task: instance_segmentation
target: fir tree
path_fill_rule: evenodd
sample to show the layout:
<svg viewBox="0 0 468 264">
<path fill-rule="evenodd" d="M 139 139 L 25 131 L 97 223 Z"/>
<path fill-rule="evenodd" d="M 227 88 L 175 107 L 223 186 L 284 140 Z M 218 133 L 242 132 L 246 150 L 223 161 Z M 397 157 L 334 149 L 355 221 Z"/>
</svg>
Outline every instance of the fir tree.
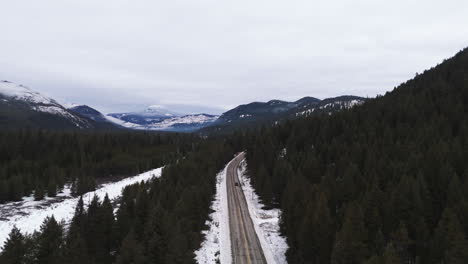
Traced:
<svg viewBox="0 0 468 264">
<path fill-rule="evenodd" d="M 137 264 L 142 264 L 146 263 L 146 260 L 142 246 L 139 243 L 136 239 L 133 231 L 131 231 L 125 238 L 121 246 L 119 254 L 116 261 L 116 264 L 130 264 L 128 263 Z"/>
<path fill-rule="evenodd" d="M 39 182 L 36 186 L 34 194 L 34 199 L 37 201 L 44 199 L 44 194 L 45 196 L 43 186 L 41 182 Z"/>
<path fill-rule="evenodd" d="M 367 232 L 366 228 L 363 224 L 363 217 L 361 209 L 357 204 L 353 204 L 348 207 L 343 225 L 336 238 L 331 259 L 332 264 L 360 263 L 368 257 L 367 236 Z"/>
<path fill-rule="evenodd" d="M 40 234 L 38 238 L 37 260 L 37 264 L 59 264 L 63 263 L 63 227 L 57 222 L 53 216 L 51 217 L 47 217 L 42 224 L 40 230 Z"/>
<path fill-rule="evenodd" d="M 25 239 L 18 228 L 14 226 L 3 246 L 2 250 L 3 250 L 0 254 L 0 262 L 4 264 L 21 264 L 25 263 L 25 255 L 27 249 L 25 243 Z"/>
</svg>

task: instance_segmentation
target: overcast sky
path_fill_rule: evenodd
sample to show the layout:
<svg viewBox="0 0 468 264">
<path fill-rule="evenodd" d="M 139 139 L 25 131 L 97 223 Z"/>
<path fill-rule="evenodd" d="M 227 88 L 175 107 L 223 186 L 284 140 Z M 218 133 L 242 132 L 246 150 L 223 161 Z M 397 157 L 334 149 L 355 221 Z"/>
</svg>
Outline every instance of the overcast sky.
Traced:
<svg viewBox="0 0 468 264">
<path fill-rule="evenodd" d="M 1 2 L 0 29 L 0 78 L 23 84 L 65 102 L 87 104 L 106 112 L 137 110 L 151 104 L 166 105 L 180 111 L 199 112 L 217 112 L 244 103 L 274 99 L 295 100 L 307 95 L 322 98 L 348 94 L 371 97 L 384 93 L 405 80 L 453 55 L 468 45 L 468 0 L 423 1 L 401 0 L 342 0 L 338 1 L 250 0 L 68 0 L 16 0 Z"/>
</svg>

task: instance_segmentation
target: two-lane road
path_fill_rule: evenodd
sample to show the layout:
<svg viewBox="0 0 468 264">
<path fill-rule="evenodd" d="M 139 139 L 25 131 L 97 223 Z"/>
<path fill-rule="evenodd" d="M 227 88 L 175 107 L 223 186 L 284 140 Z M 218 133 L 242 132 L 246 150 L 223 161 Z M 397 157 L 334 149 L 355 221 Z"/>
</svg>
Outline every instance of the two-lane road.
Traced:
<svg viewBox="0 0 468 264">
<path fill-rule="evenodd" d="M 227 171 L 227 193 L 228 197 L 229 221 L 232 253 L 233 263 L 236 264 L 240 263 L 243 264 L 255 264 L 260 263 L 265 264 L 267 263 L 264 255 L 251 218 L 249 212 L 246 200 L 239 181 L 237 170 L 241 162 L 245 157 L 245 153 L 241 153 L 228 164 Z"/>
</svg>

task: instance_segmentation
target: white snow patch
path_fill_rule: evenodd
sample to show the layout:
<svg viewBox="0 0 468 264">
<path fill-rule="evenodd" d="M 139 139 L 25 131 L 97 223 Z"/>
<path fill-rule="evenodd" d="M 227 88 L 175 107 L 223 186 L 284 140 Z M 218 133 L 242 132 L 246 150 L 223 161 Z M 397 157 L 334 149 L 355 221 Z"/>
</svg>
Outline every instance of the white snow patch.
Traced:
<svg viewBox="0 0 468 264">
<path fill-rule="evenodd" d="M 25 86 L 6 81 L 0 81 L 0 94 L 19 100 L 21 100 L 32 103 L 41 104 L 59 104 L 54 100 L 44 96 L 37 92 L 36 92 Z"/>
<path fill-rule="evenodd" d="M 65 200 L 55 203 L 51 202 L 52 198 L 47 198 L 46 202 L 42 201 L 34 201 L 33 197 L 24 198 L 21 206 L 16 206 L 16 212 L 11 215 L 9 214 L 0 218 L 0 251 L 12 228 L 16 226 L 24 233 L 32 233 L 40 227 L 44 219 L 49 216 L 54 215 L 57 221 L 63 221 L 67 222 L 71 220 L 74 214 L 75 208 L 79 198 L 74 198 L 70 196 L 70 188 L 66 187 L 62 194 L 57 195 Z M 117 182 L 105 184 L 100 188 L 93 192 L 89 192 L 83 195 L 83 200 L 85 205 L 89 205 L 94 195 L 96 195 L 102 200 L 107 193 L 111 200 L 119 197 L 124 187 L 142 181 L 147 181 L 155 177 L 161 177 L 162 168 L 158 168 L 132 177 L 130 177 Z M 0 209 L 7 206 L 14 208 L 10 202 L 6 204 L 0 205 Z"/>
<path fill-rule="evenodd" d="M 273 209 L 267 210 L 263 209 L 264 206 L 261 202 L 250 183 L 250 179 L 246 174 L 247 167 L 246 160 L 242 160 L 241 166 L 238 170 L 238 174 L 241 182 L 243 191 L 247 202 L 250 215 L 254 224 L 255 230 L 260 241 L 267 263 L 272 264 L 274 263 L 279 264 L 283 264 L 287 263 L 285 254 L 288 248 L 288 246 L 285 238 L 281 236 L 280 231 L 279 222 L 281 214 L 281 209 Z"/>
<path fill-rule="evenodd" d="M 214 212 L 210 214 L 210 220 L 206 223 L 209 229 L 202 232 L 205 236 L 205 240 L 201 243 L 201 248 L 195 252 L 195 259 L 198 263 L 203 264 L 232 263 L 232 257 L 230 236 L 229 219 L 226 179 L 226 170 L 230 162 L 229 162 L 223 170 L 217 174 L 217 178 L 216 193 L 214 201 L 212 203 L 211 208 Z"/>
<path fill-rule="evenodd" d="M 320 106 L 317 108 L 311 108 L 304 111 L 299 112 L 294 115 L 299 116 L 308 116 L 314 112 L 318 109 L 324 110 L 332 108 L 337 107 L 340 109 L 350 109 L 356 106 L 360 105 L 364 103 L 364 100 L 354 99 L 353 100 L 345 101 L 337 101 L 325 104 L 325 105 Z"/>
</svg>

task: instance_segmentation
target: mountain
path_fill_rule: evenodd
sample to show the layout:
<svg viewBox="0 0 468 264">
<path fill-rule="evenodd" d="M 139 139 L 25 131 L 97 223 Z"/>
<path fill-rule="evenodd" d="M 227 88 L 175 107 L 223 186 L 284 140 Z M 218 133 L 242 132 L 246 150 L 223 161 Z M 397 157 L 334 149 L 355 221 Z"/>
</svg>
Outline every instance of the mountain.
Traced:
<svg viewBox="0 0 468 264">
<path fill-rule="evenodd" d="M 209 126 L 217 120 L 218 116 L 203 113 L 199 114 L 183 114 L 170 110 L 158 105 L 153 105 L 140 112 L 120 113 L 111 113 L 106 116 L 108 120 L 127 128 L 142 130 L 154 130 L 180 132 L 191 132 L 207 126 Z"/>
<path fill-rule="evenodd" d="M 314 113 L 338 111 L 362 103 L 365 99 L 360 97 L 352 96 L 344 96 L 322 100 L 311 97 L 305 97 L 293 102 L 278 100 L 273 100 L 266 102 L 255 102 L 239 106 L 224 113 L 220 116 L 207 114 L 181 114 L 158 105 L 153 105 L 140 112 L 118 113 L 111 113 L 106 116 L 90 106 L 84 105 L 78 105 L 66 108 L 53 99 L 45 96 L 24 86 L 5 81 L 0 81 L 0 126 L 6 128 L 21 128 L 26 127 L 56 129 L 113 129 L 121 127 L 140 130 L 170 131 L 179 132 L 191 132 L 199 130 L 212 131 L 229 131 L 236 127 L 243 126 L 251 126 L 274 122 L 287 118 L 296 118 L 302 116 L 307 116 Z"/>
<path fill-rule="evenodd" d="M 67 109 L 56 101 L 37 92 L 25 86 L 16 84 L 8 81 L 0 81 L 0 128 L 23 128 L 27 127 L 34 128 L 69 129 L 89 129 L 94 127 L 95 123 L 88 119 L 78 115 Z"/>
<path fill-rule="evenodd" d="M 271 100 L 267 102 L 255 102 L 238 106 L 224 113 L 220 116 L 205 114 L 199 114 L 183 115 L 166 109 L 160 106 L 150 106 L 145 110 L 140 112 L 120 113 L 111 113 L 106 116 L 107 119 L 126 128 L 142 130 L 154 130 L 184 132 L 192 132 L 200 130 L 204 133 L 209 133 L 213 131 L 230 131 L 236 127 L 245 126 L 253 126 L 261 124 L 270 123 L 283 119 L 296 118 L 302 116 L 307 116 L 313 113 L 333 112 L 348 108 L 363 103 L 366 99 L 361 97 L 353 96 L 339 96 L 341 97 L 330 98 L 322 100 L 312 97 L 305 97 L 293 102 L 289 102 L 280 100 Z"/>
<path fill-rule="evenodd" d="M 122 128 L 122 126 L 111 121 L 104 115 L 102 113 L 95 109 L 89 106 L 85 105 L 78 105 L 70 107 L 69 106 L 68 110 L 80 116 L 94 121 L 95 123 L 95 127 L 98 128 L 102 129 L 106 128 L 107 129 L 111 129 Z"/>
<path fill-rule="evenodd" d="M 171 131 L 174 132 L 191 132 L 212 125 L 217 120 L 218 116 L 206 114 L 196 114 L 177 116 L 153 116 L 147 117 L 140 115 L 137 113 L 132 113 L 128 114 L 111 114 L 107 115 L 107 119 L 121 126 L 132 129 L 145 130 Z"/>
<path fill-rule="evenodd" d="M 110 119 L 121 123 L 127 123 L 132 124 L 136 126 L 140 126 L 144 127 L 146 126 L 150 126 L 156 123 L 162 122 L 164 120 L 180 116 L 178 113 L 168 110 L 161 106 L 153 105 L 144 110 L 139 112 L 119 113 L 111 113 L 106 115 L 119 120 Z"/>
<path fill-rule="evenodd" d="M 55 100 L 25 86 L 7 81 L 0 81 L 0 128 L 5 128 L 9 129 L 18 128 L 37 128 L 44 129 L 75 130 L 116 129 L 120 127 L 107 120 L 104 115 L 92 108 L 84 105 L 67 108 L 62 105 Z"/>
<path fill-rule="evenodd" d="M 264 120 L 274 118 L 279 114 L 284 113 L 298 106 L 298 102 L 289 102 L 278 100 L 272 100 L 265 103 L 263 102 L 255 102 L 243 105 L 240 105 L 235 108 L 224 113 L 220 116 L 218 124 L 221 123 L 226 123 L 243 122 L 247 120 L 252 121 Z M 310 100 L 311 102 L 319 99 L 312 98 L 316 100 Z"/>
<path fill-rule="evenodd" d="M 265 103 L 261 102 L 256 102 L 239 106 L 222 114 L 219 119 L 218 124 L 223 123 L 234 123 L 238 122 L 243 123 L 251 121 L 262 121 L 275 120 L 281 117 L 289 117 L 303 115 L 314 112 L 331 112 L 351 107 L 357 104 L 364 102 L 365 98 L 354 96 L 339 96 L 341 97 L 330 98 L 322 100 L 311 97 L 305 97 L 293 102 L 289 102 L 278 100 L 272 100 Z"/>
<path fill-rule="evenodd" d="M 356 105 L 362 104 L 367 99 L 362 97 L 352 96 L 347 95 L 333 98 L 329 98 L 322 100 L 312 97 L 305 97 L 293 102 L 277 100 L 273 100 L 266 102 L 255 102 L 239 106 L 222 114 L 211 126 L 203 128 L 201 132 L 208 133 L 215 131 L 220 132 L 227 132 L 237 127 L 255 126 L 279 121 L 285 119 L 294 119 L 299 117 L 308 116 L 314 113 L 330 113 L 350 108 Z"/>
</svg>

